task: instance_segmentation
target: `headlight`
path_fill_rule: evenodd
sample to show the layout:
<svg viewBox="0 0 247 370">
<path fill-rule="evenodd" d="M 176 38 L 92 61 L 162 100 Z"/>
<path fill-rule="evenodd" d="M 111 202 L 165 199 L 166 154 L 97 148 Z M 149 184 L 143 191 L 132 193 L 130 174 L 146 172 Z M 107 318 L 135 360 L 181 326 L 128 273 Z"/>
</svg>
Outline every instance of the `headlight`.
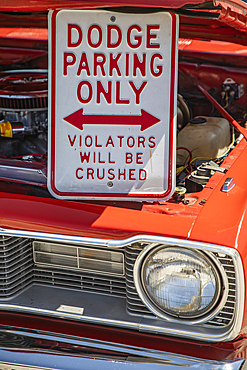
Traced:
<svg viewBox="0 0 247 370">
<path fill-rule="evenodd" d="M 207 314 L 217 305 L 220 295 L 221 282 L 219 273 L 214 263 L 204 254 L 200 252 L 184 248 L 159 246 L 155 248 L 145 255 L 138 267 L 138 273 L 135 277 L 138 281 L 140 295 L 144 302 L 153 312 L 162 317 L 172 316 L 177 318 L 190 319 L 201 317 Z"/>
</svg>

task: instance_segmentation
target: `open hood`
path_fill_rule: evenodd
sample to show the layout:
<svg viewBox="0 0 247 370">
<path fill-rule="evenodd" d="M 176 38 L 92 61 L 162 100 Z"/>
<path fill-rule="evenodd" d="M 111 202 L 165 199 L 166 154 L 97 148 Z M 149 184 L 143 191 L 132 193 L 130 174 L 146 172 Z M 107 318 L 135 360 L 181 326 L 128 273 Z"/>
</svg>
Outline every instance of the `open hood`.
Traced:
<svg viewBox="0 0 247 370">
<path fill-rule="evenodd" d="M 142 0 L 128 1 L 124 0 L 106 1 L 100 0 L 92 2 L 75 0 L 65 1 L 61 0 L 49 1 L 42 1 L 19 0 L 14 2 L 8 0 L 0 2 L 0 21 L 1 27 L 9 27 L 13 26 L 24 27 L 47 27 L 47 10 L 65 8 L 74 9 L 97 8 L 119 8 L 124 7 L 126 11 L 132 12 L 134 8 L 139 8 L 142 13 L 146 7 L 155 11 L 163 9 L 174 12 L 180 15 L 180 37 L 185 38 L 213 39 L 243 44 L 246 44 L 245 34 L 247 27 L 247 20 L 246 16 L 247 10 L 247 4 L 241 0 L 225 1 L 208 1 L 196 0 L 192 1 L 176 0 L 157 0 L 153 1 L 147 0 Z M 12 10 L 18 8 L 18 13 Z"/>
</svg>

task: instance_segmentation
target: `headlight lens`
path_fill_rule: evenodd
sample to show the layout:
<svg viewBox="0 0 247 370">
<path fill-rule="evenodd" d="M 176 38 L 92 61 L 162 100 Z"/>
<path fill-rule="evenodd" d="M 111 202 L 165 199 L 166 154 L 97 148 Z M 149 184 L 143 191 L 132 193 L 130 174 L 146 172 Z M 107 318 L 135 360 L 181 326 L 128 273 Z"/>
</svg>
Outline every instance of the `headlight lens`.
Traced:
<svg viewBox="0 0 247 370">
<path fill-rule="evenodd" d="M 210 311 L 217 302 L 220 292 L 220 278 L 216 268 L 209 258 L 202 253 L 176 247 L 161 247 L 155 249 L 147 255 L 142 266 L 141 273 L 142 285 L 149 301 L 160 311 L 170 315 L 182 318 L 192 318 L 200 316 Z"/>
</svg>

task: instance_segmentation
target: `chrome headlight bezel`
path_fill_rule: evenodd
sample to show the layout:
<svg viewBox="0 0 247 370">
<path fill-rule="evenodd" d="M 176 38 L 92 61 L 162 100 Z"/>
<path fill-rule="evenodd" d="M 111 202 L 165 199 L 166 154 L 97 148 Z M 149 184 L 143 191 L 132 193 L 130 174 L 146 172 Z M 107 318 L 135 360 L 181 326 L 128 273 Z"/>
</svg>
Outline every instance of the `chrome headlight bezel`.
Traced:
<svg viewBox="0 0 247 370">
<path fill-rule="evenodd" d="M 143 249 L 136 260 L 134 267 L 134 281 L 136 289 L 141 299 L 148 309 L 158 317 L 173 322 L 187 322 L 191 324 L 199 324 L 206 322 L 218 314 L 226 302 L 228 289 L 228 281 L 224 270 L 212 253 L 193 248 L 192 249 L 178 245 L 162 244 L 154 243 Z M 213 269 L 217 283 L 217 290 L 210 305 L 203 310 L 196 314 L 189 315 L 177 314 L 168 310 L 162 309 L 151 297 L 145 286 L 143 274 L 144 274 L 144 267 L 146 262 L 149 257 L 157 253 L 160 249 L 168 249 L 180 250 L 182 253 L 187 251 L 199 256 L 205 260 Z"/>
</svg>

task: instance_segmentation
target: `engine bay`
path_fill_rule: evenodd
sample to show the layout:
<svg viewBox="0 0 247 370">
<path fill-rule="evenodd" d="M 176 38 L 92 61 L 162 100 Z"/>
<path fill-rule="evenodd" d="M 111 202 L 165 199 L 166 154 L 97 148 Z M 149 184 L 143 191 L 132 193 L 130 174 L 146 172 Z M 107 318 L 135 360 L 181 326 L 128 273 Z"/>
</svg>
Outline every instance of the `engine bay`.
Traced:
<svg viewBox="0 0 247 370">
<path fill-rule="evenodd" d="M 224 173 L 226 170 L 222 164 L 232 150 L 240 140 L 242 136 L 221 114 L 212 103 L 197 87 L 198 83 L 205 88 L 215 101 L 244 128 L 247 124 L 246 65 L 245 57 L 247 52 L 242 45 L 218 41 L 198 40 L 179 38 L 179 68 L 177 110 L 177 123 L 176 188 L 173 197 L 167 202 L 185 203 L 185 194 L 201 192 L 212 176 L 218 172 Z M 27 38 L 27 29 L 23 28 L 15 32 L 11 28 L 7 34 L 0 35 L 0 50 L 4 52 L 0 64 L 0 190 L 10 192 L 41 196 L 51 197 L 46 187 L 48 126 L 48 106 L 47 29 L 29 29 L 29 34 Z M 7 41 L 11 46 L 6 49 Z"/>
</svg>

